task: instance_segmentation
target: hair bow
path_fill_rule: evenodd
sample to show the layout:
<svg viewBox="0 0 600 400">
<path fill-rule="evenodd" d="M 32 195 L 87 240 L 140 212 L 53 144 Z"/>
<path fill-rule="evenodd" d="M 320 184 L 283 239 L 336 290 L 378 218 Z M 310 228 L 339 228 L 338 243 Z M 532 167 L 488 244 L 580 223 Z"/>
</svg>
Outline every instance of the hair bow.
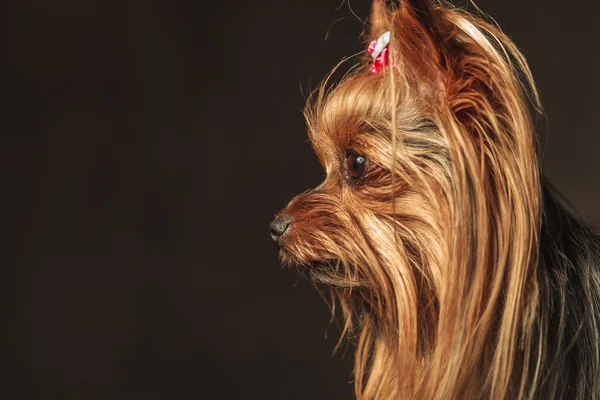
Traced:
<svg viewBox="0 0 600 400">
<path fill-rule="evenodd" d="M 377 40 L 373 40 L 369 45 L 368 50 L 372 57 L 373 61 L 370 71 L 373 73 L 377 73 L 381 71 L 385 66 L 389 65 L 389 56 L 388 45 L 390 41 L 391 34 L 389 30 L 380 36 Z"/>
</svg>

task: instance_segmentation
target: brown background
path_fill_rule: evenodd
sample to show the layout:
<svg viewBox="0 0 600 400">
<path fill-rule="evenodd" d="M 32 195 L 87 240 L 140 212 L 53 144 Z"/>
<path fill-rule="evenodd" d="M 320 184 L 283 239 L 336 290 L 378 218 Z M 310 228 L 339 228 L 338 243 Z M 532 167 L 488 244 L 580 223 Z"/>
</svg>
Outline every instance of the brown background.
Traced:
<svg viewBox="0 0 600 400">
<path fill-rule="evenodd" d="M 6 231 L 0 279 L 0 359 L 5 371 L 0 377 L 0 397 L 15 399 L 350 399 L 351 346 L 344 360 L 330 356 L 338 335 L 335 324 L 329 327 L 329 311 L 312 287 L 289 270 L 281 270 L 267 228 L 273 213 L 295 194 L 317 184 L 323 175 L 306 139 L 301 112 L 303 101 L 300 87 L 314 86 L 340 58 L 362 50 L 357 38 L 363 24 L 339 0 L 265 1 L 140 1 L 13 0 L 0 6 L 2 40 L 3 116 L 1 122 L 2 224 Z M 600 223 L 599 110 L 600 31 L 597 1 L 585 0 L 572 5 L 558 0 L 482 0 L 478 2 L 526 52 L 544 100 L 550 128 L 545 153 L 548 175 L 588 218 Z M 349 3 L 361 18 L 367 17 L 368 0 L 353 0 Z"/>
</svg>

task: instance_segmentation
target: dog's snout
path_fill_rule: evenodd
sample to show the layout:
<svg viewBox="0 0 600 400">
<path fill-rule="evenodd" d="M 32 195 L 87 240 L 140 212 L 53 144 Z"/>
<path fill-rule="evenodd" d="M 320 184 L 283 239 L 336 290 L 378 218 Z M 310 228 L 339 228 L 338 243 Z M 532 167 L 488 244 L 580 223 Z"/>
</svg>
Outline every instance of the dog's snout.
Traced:
<svg viewBox="0 0 600 400">
<path fill-rule="evenodd" d="M 269 227 L 271 236 L 274 242 L 279 245 L 280 243 L 280 238 L 285 234 L 292 222 L 292 220 L 289 216 L 285 215 L 281 215 L 272 221 Z"/>
</svg>

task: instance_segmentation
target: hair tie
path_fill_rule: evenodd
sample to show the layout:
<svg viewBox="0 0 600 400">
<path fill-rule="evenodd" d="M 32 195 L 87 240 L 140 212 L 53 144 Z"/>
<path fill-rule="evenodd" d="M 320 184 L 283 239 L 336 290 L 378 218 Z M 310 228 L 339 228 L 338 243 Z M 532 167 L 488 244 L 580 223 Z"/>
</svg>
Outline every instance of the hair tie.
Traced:
<svg viewBox="0 0 600 400">
<path fill-rule="evenodd" d="M 391 34 L 389 30 L 380 36 L 377 40 L 373 40 L 369 45 L 368 50 L 374 60 L 371 66 L 370 71 L 373 73 L 377 73 L 381 71 L 385 66 L 389 65 L 389 56 L 388 45 L 390 41 Z"/>
</svg>

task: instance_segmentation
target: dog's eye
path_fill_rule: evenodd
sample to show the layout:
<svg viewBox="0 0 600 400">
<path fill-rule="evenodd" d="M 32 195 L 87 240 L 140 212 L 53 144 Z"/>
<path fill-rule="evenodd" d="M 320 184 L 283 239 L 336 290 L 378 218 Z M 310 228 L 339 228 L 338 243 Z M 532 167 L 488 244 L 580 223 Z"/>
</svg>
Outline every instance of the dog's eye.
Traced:
<svg viewBox="0 0 600 400">
<path fill-rule="evenodd" d="M 348 153 L 346 160 L 346 165 L 345 165 L 348 175 L 353 178 L 356 179 L 363 177 L 366 167 L 367 162 L 366 158 L 362 156 L 355 153 Z"/>
</svg>

